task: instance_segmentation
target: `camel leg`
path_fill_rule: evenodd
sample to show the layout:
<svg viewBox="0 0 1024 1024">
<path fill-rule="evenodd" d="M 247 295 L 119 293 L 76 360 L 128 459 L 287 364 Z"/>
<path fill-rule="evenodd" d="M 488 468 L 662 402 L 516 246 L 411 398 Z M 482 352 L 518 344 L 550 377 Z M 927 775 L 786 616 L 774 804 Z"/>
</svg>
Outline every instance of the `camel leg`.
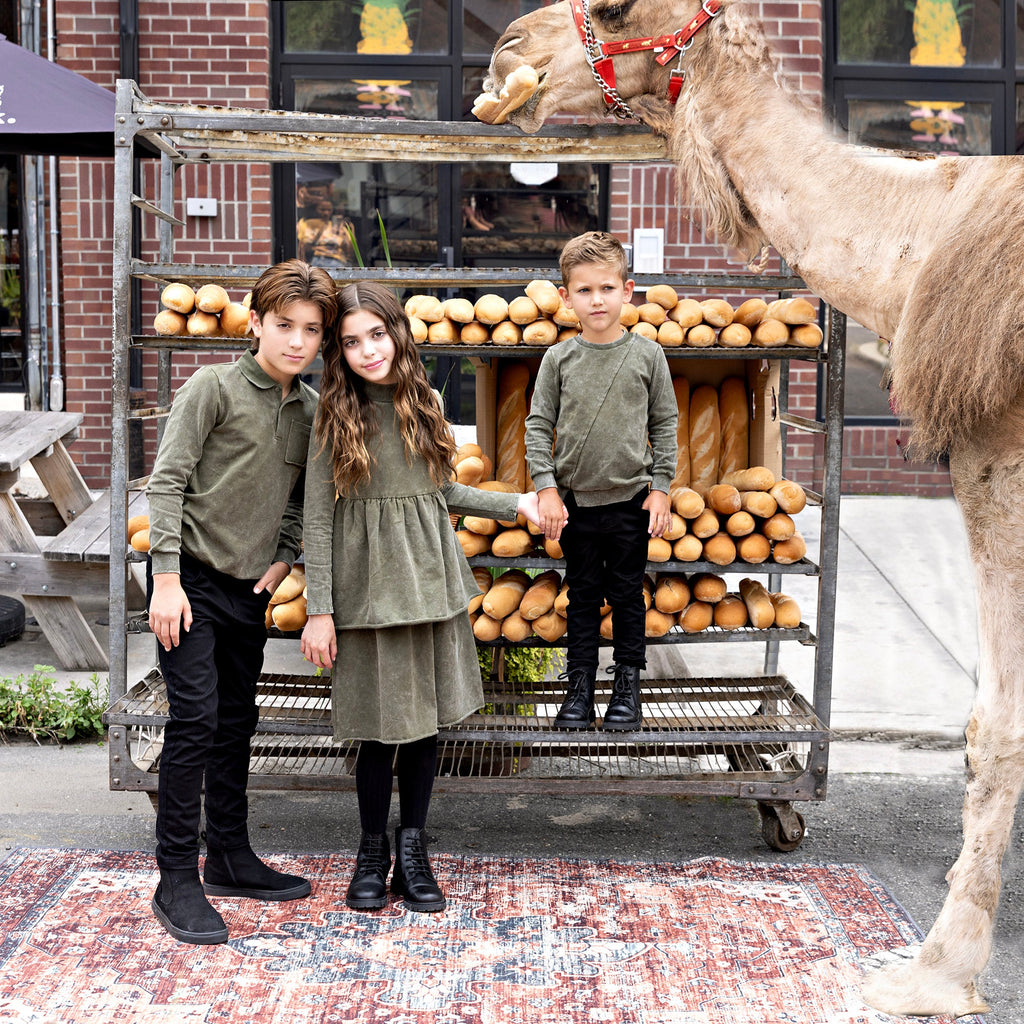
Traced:
<svg viewBox="0 0 1024 1024">
<path fill-rule="evenodd" d="M 915 961 L 869 975 L 861 991 L 866 1004 L 890 1013 L 923 1015 L 983 1013 L 988 1009 L 975 984 L 990 955 L 992 932 L 1001 881 L 1001 862 L 1010 836 L 1016 806 L 1024 777 L 1024 549 L 1024 473 L 1018 465 L 1017 445 L 993 458 L 991 438 L 983 451 L 973 449 L 951 463 L 955 491 L 963 511 L 977 580 L 980 661 L 977 693 L 967 733 L 967 783 L 963 811 L 963 847 L 947 878 L 950 892 Z"/>
</svg>

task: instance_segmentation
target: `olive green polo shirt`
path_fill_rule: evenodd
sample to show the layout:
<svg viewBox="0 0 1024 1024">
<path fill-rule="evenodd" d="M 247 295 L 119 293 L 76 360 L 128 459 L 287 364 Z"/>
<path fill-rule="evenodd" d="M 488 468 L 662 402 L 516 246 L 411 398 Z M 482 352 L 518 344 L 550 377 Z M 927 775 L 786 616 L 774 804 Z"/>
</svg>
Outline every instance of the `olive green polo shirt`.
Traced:
<svg viewBox="0 0 1024 1024">
<path fill-rule="evenodd" d="M 251 352 L 246 352 L 234 363 L 202 367 L 177 391 L 147 489 L 150 511 L 150 550 L 153 572 L 179 572 L 179 552 L 186 553 L 217 570 L 239 579 L 259 579 L 273 561 L 293 562 L 300 552 L 304 473 L 317 393 L 296 378 L 283 402 L 281 386 L 262 369 Z"/>
</svg>

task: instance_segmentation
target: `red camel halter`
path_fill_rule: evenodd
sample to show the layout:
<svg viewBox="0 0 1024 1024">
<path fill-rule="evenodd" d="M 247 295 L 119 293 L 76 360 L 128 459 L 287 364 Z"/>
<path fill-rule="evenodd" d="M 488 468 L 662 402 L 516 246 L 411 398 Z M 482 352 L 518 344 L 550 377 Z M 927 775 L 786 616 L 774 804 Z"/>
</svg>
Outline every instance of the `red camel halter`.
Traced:
<svg viewBox="0 0 1024 1024">
<path fill-rule="evenodd" d="M 683 83 L 682 56 L 692 43 L 692 39 L 700 29 L 719 13 L 722 0 L 703 0 L 701 9 L 683 29 L 664 35 L 609 42 L 602 42 L 596 38 L 592 27 L 588 0 L 570 0 L 574 21 L 585 50 L 587 63 L 604 96 L 605 101 L 615 115 L 639 120 L 617 91 L 612 57 L 622 54 L 650 50 L 656 52 L 655 60 L 663 66 L 678 56 L 677 66 L 671 72 L 667 93 L 668 101 L 673 104 L 677 101 Z"/>
</svg>

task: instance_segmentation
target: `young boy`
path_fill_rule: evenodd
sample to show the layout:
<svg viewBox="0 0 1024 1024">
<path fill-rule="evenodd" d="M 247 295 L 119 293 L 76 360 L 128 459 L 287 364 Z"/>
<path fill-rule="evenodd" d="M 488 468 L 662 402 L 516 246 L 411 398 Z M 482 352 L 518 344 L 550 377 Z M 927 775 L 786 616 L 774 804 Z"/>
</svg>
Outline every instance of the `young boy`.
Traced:
<svg viewBox="0 0 1024 1024">
<path fill-rule="evenodd" d="M 247 781 L 251 739 L 258 719 L 255 696 L 266 640 L 265 612 L 270 598 L 300 552 L 305 463 L 317 394 L 297 377 L 315 358 L 336 311 L 335 285 L 327 272 L 293 259 L 265 270 L 252 290 L 250 320 L 256 344 L 233 363 L 201 367 L 177 392 L 147 490 L 150 508 L 149 624 L 159 643 L 158 652 L 170 710 L 160 762 L 156 830 L 159 884 L 151 904 L 156 917 L 178 941 L 199 944 L 227 942 L 228 928 L 204 894 L 290 901 L 310 894 L 309 881 L 268 868 L 252 851 L 247 834 Z M 198 869 L 201 795 L 205 787 L 207 855 L 201 884 Z"/>
<path fill-rule="evenodd" d="M 569 598 L 567 618 L 567 695 L 553 723 L 557 729 L 587 729 L 595 720 L 594 702 L 601 606 L 606 597 L 614 615 L 613 692 L 601 723 L 604 730 L 635 730 L 642 723 L 639 672 L 646 665 L 643 584 L 649 536 L 661 536 L 670 523 L 669 486 L 676 467 L 677 408 L 666 358 L 659 344 L 624 330 L 619 321 L 622 305 L 631 299 L 634 282 L 627 278 L 627 261 L 621 242 L 606 232 L 589 232 L 568 241 L 560 257 L 561 297 L 580 319 L 580 334 L 548 349 L 541 362 L 526 423 L 527 462 L 538 494 L 540 524 L 547 539 L 560 540 L 565 558 Z M 565 509 L 569 520 L 562 530 Z"/>
</svg>

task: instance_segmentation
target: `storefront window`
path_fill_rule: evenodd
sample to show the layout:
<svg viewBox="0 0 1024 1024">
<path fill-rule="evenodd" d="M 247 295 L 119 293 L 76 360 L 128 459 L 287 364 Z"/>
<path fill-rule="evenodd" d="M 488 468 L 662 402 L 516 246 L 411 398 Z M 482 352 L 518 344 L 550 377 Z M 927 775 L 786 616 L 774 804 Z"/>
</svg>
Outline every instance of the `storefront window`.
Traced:
<svg viewBox="0 0 1024 1024">
<path fill-rule="evenodd" d="M 984 102 L 971 102 L 879 99 L 859 100 L 850 98 L 848 106 L 848 125 L 851 138 L 863 145 L 891 149 L 913 150 L 953 155 L 990 155 L 992 151 L 991 129 L 992 125 L 991 105 Z"/>
<path fill-rule="evenodd" d="M 463 54 L 468 55 L 479 55 L 489 57 L 500 35 L 511 22 L 540 7 L 550 6 L 556 0 L 517 0 L 511 3 L 507 0 L 465 0 L 463 11 Z"/>
<path fill-rule="evenodd" d="M 22 323 L 21 252 L 17 190 L 17 157 L 0 154 L 0 390 L 21 387 L 24 350 Z"/>
<path fill-rule="evenodd" d="M 287 0 L 284 4 L 284 47 L 287 52 L 382 55 L 443 54 L 448 52 L 448 10 L 446 0 Z"/>
<path fill-rule="evenodd" d="M 891 64 L 924 67 L 999 66 L 1001 59 L 1001 27 L 1000 0 L 837 0 L 838 58 L 840 64 Z"/>
</svg>

